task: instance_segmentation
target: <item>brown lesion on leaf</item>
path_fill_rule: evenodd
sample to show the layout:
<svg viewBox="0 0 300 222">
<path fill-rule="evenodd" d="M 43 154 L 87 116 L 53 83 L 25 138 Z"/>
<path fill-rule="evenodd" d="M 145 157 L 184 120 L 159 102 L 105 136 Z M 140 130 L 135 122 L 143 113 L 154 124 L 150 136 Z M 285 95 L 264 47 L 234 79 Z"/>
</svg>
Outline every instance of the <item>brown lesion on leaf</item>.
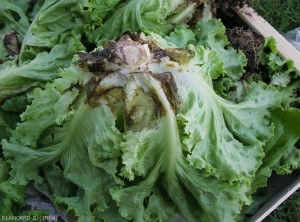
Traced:
<svg viewBox="0 0 300 222">
<path fill-rule="evenodd" d="M 3 40 L 3 44 L 7 52 L 8 56 L 15 56 L 20 54 L 20 44 L 18 39 L 18 35 L 17 31 L 11 31 L 10 33 L 2 34 L 0 34 L 0 38 Z M 4 62 L 10 58 L 6 58 L 8 59 L 2 59 L 0 60 L 0 64 Z"/>
<path fill-rule="evenodd" d="M 156 60 L 160 61 L 160 59 L 167 56 L 166 50 L 161 49 L 157 48 L 159 49 L 155 49 L 151 52 L 153 53 L 153 58 Z"/>
<path fill-rule="evenodd" d="M 158 118 L 159 115 L 159 117 L 164 116 L 166 115 L 167 111 L 162 103 L 160 99 L 156 93 L 155 89 L 151 88 L 150 89 L 149 88 L 150 92 L 152 98 L 154 102 L 153 104 L 153 108 L 155 112 L 155 114 Z"/>
<path fill-rule="evenodd" d="M 144 128 L 150 127 L 151 128 L 158 124 L 161 116 L 165 115 L 166 111 L 163 105 L 157 95 L 154 89 L 148 89 L 151 91 L 145 91 L 140 87 L 135 90 L 134 97 L 129 101 L 125 102 L 125 124 L 127 129 L 134 131 L 139 131 Z"/>
<path fill-rule="evenodd" d="M 82 90 L 82 86 L 78 83 L 80 82 L 75 82 L 77 83 L 71 83 L 70 87 L 64 90 L 63 93 L 64 93 L 73 89 L 76 89 L 80 91 Z"/>
<path fill-rule="evenodd" d="M 90 72 L 103 72 L 106 70 L 105 65 L 105 60 L 108 61 L 112 61 L 115 59 L 115 55 L 113 52 L 116 42 L 112 41 L 111 40 L 106 47 L 99 51 L 91 52 L 90 53 L 84 52 L 79 52 L 77 53 L 79 57 L 78 61 L 77 62 L 79 67 L 83 67 L 81 68 L 87 67 Z"/>
<path fill-rule="evenodd" d="M 9 55 L 12 56 L 19 55 L 20 51 L 20 44 L 18 40 L 18 35 L 17 31 L 13 31 L 11 32 L 6 34 L 2 34 L 1 37 L 2 38 L 4 43 L 4 47 L 5 47 Z"/>
<path fill-rule="evenodd" d="M 125 120 L 126 126 L 130 128 L 131 127 L 133 126 L 135 121 L 134 122 L 133 116 L 136 110 L 136 106 L 132 106 L 131 108 L 125 116 Z"/>
<path fill-rule="evenodd" d="M 177 62 L 181 64 L 185 64 L 189 62 L 195 55 L 194 51 L 185 49 L 177 48 L 173 48 L 161 49 L 157 48 L 152 51 L 153 55 L 153 59 L 158 60 L 156 61 L 161 61 L 161 58 L 168 57 L 169 57 L 171 61 L 173 61 Z"/>
<path fill-rule="evenodd" d="M 87 103 L 92 107 L 94 108 L 100 105 L 99 102 L 100 97 L 103 95 L 107 94 L 113 87 L 109 87 L 111 88 L 105 90 L 101 90 L 99 87 L 99 84 L 101 80 L 98 76 L 94 76 L 85 84 L 86 96 L 85 103 Z"/>
<path fill-rule="evenodd" d="M 93 108 L 94 108 L 100 105 L 98 100 L 102 97 L 105 97 L 109 104 L 108 104 L 111 108 L 115 106 L 115 104 L 113 104 L 111 96 L 112 97 L 116 98 L 113 100 L 123 100 L 122 96 L 123 90 L 122 92 L 122 87 L 112 85 L 108 88 L 102 89 L 99 85 L 102 79 L 97 76 L 93 76 L 87 83 L 85 86 L 86 94 L 85 103 L 87 103 Z"/>
<path fill-rule="evenodd" d="M 104 48 L 102 50 L 88 53 L 82 52 L 78 52 L 79 57 L 78 64 L 81 67 L 87 67 L 90 72 L 104 72 L 107 70 L 106 66 L 107 62 L 117 63 L 131 65 L 137 66 L 147 58 L 147 54 L 146 50 L 143 46 L 144 42 L 136 35 L 132 33 L 127 33 L 122 36 L 116 41 L 109 41 L 104 44 Z"/>
<path fill-rule="evenodd" d="M 154 74 L 150 74 L 161 83 L 161 86 L 171 106 L 171 108 L 175 113 L 180 103 L 179 101 L 180 101 L 178 97 L 177 98 L 178 92 L 178 88 L 173 77 L 172 73 L 168 72 L 162 72 L 164 73 Z"/>
<path fill-rule="evenodd" d="M 85 86 L 87 94 L 87 97 L 90 97 L 94 95 L 97 87 L 99 84 L 98 79 L 97 81 L 97 77 L 93 76 L 87 83 Z"/>
<path fill-rule="evenodd" d="M 85 102 L 89 104 L 92 108 L 99 106 L 99 101 L 100 95 L 97 93 L 96 92 L 97 86 L 99 85 L 99 81 L 97 77 L 95 76 L 93 76 L 87 83 L 85 86 L 87 96 L 85 100 Z"/>
<path fill-rule="evenodd" d="M 178 48 L 167 48 L 166 50 L 165 48 L 166 54 L 166 55 L 170 57 L 171 59 L 172 60 L 177 62 L 181 64 L 185 64 L 189 62 L 195 55 L 195 52 L 191 50 L 189 50 Z"/>
</svg>

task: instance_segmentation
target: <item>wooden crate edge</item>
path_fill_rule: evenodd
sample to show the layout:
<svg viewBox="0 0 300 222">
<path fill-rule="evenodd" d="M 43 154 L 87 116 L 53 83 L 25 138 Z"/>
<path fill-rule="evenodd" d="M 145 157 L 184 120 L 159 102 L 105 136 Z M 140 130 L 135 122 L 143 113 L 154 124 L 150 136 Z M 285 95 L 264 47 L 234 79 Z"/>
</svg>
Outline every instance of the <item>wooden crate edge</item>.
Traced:
<svg viewBox="0 0 300 222">
<path fill-rule="evenodd" d="M 267 37 L 273 36 L 275 39 L 277 43 L 277 47 L 278 53 L 283 59 L 290 59 L 294 61 L 295 68 L 297 69 L 300 74 L 300 52 L 294 47 L 272 26 L 262 17 L 252 8 L 247 4 L 246 4 L 241 8 L 237 6 L 232 9 L 237 13 L 239 17 L 245 21 L 254 31 L 266 38 Z"/>
</svg>

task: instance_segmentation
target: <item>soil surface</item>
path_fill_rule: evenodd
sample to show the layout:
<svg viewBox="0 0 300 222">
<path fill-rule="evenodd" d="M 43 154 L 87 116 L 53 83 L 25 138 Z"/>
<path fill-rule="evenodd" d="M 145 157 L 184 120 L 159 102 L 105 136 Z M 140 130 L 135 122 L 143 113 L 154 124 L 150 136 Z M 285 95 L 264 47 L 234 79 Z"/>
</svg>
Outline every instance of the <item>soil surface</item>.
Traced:
<svg viewBox="0 0 300 222">
<path fill-rule="evenodd" d="M 257 73 L 261 69 L 260 64 L 259 57 L 259 53 L 264 43 L 264 38 L 260 35 L 256 33 L 245 24 L 230 7 L 237 7 L 235 6 L 243 7 L 247 1 L 232 0 L 218 0 L 219 4 L 218 12 L 217 17 L 221 19 L 226 28 L 226 34 L 231 46 L 238 50 L 243 51 L 248 60 L 246 68 L 246 75 L 253 73 Z"/>
<path fill-rule="evenodd" d="M 256 33 L 252 30 L 250 29 L 246 29 L 242 27 L 235 27 L 233 28 L 227 28 L 226 34 L 231 46 L 235 48 L 236 49 L 243 51 L 248 60 L 246 68 L 246 72 L 251 73 L 258 71 L 260 68 L 259 53 L 264 43 L 264 38 Z"/>
</svg>

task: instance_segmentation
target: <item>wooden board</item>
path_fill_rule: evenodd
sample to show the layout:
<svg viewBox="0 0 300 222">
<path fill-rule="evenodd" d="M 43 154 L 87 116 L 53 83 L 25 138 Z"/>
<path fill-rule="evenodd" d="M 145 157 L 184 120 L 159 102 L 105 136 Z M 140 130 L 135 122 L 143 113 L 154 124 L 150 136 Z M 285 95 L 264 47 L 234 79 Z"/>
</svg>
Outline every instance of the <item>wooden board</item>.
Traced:
<svg viewBox="0 0 300 222">
<path fill-rule="evenodd" d="M 264 37 L 268 37 L 273 36 L 276 40 L 277 44 L 278 54 L 284 59 L 290 59 L 294 61 L 295 68 L 300 72 L 300 52 L 292 45 L 275 29 L 264 19 L 252 8 L 248 5 L 246 4 L 241 8 L 237 6 L 233 8 L 233 10 L 256 32 Z"/>
<path fill-rule="evenodd" d="M 263 205 L 251 218 L 249 222 L 261 222 L 274 210 L 282 203 L 288 199 L 291 195 L 299 189 L 300 189 L 300 174 L 298 173 L 294 178 L 277 192 L 272 196 L 270 200 Z"/>
</svg>

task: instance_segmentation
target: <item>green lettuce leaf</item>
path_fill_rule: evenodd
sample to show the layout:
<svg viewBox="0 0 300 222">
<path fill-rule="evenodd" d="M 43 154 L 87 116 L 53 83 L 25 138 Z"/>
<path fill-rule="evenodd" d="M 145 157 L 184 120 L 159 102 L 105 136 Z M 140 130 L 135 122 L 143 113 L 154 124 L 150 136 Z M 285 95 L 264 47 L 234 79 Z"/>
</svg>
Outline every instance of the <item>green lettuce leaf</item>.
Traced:
<svg viewBox="0 0 300 222">
<path fill-rule="evenodd" d="M 3 215 L 8 216 L 6 217 L 14 216 L 13 212 L 12 211 L 13 203 L 11 199 L 4 197 L 3 198 L 0 192 L 0 214 Z"/>
<path fill-rule="evenodd" d="M 265 42 L 262 51 L 260 52 L 261 62 L 264 71 L 259 75 L 261 75 L 261 79 L 270 85 L 275 86 L 278 91 L 282 97 L 282 101 L 281 104 L 284 109 L 287 109 L 291 107 L 299 107 L 299 97 L 297 93 L 300 88 L 300 84 L 298 71 L 294 68 L 294 62 L 291 60 L 287 60 L 283 59 L 277 54 L 276 41 L 273 37 L 265 38 Z"/>
<path fill-rule="evenodd" d="M 253 202 L 251 206 L 244 206 L 241 216 L 242 220 L 245 221 L 245 215 L 251 215 L 255 213 L 263 203 L 265 203 L 270 197 L 266 190 L 268 179 L 272 173 L 281 174 L 288 174 L 295 170 L 300 168 L 300 160 L 298 143 L 300 138 L 299 126 L 300 114 L 299 109 L 291 108 L 287 110 L 283 110 L 280 108 L 273 110 L 272 114 L 271 119 L 275 126 L 274 135 L 266 144 L 264 147 L 265 155 L 263 161 L 251 183 L 252 194 L 253 198 Z"/>
<path fill-rule="evenodd" d="M 51 146 L 36 149 L 36 146 L 40 144 L 39 140 L 42 132 L 47 130 L 51 125 L 57 125 L 55 116 L 59 118 L 61 110 L 55 110 L 56 104 L 62 103 L 60 99 L 65 95 L 58 96 L 79 80 L 77 73 L 70 78 L 70 71 L 64 71 L 65 79 L 57 79 L 53 84 L 55 85 L 48 84 L 44 90 L 39 89 L 35 90 L 35 97 L 32 103 L 22 115 L 24 122 L 19 124 L 13 133 L 16 139 L 8 141 L 2 140 L 3 151 L 13 168 L 11 173 L 12 177 L 12 183 L 18 185 L 26 185 L 30 180 L 34 180 L 36 184 L 41 184 L 44 180 L 39 174 L 39 170 L 43 167 L 60 162 L 64 169 L 64 177 L 76 185 L 78 190 L 73 197 L 64 196 L 60 190 L 53 190 L 53 194 L 58 196 L 53 200 L 58 204 L 67 204 L 69 210 L 74 212 L 81 221 L 92 221 L 93 215 L 91 208 L 92 204 L 95 208 L 95 211 L 100 212 L 104 211 L 107 207 L 107 201 L 112 198 L 108 196 L 108 191 L 109 185 L 114 183 L 114 179 L 101 168 L 94 166 L 92 161 L 90 161 L 89 153 L 94 157 L 95 162 L 107 159 L 107 163 L 119 153 L 118 149 L 112 152 L 113 147 L 117 147 L 120 139 L 117 129 L 114 129 L 114 117 L 108 118 L 110 110 L 104 105 L 98 108 L 93 109 L 84 103 L 81 99 L 77 100 L 77 104 L 78 108 L 72 118 L 68 119 L 60 120 L 69 126 L 62 129 L 61 136 L 56 139 L 57 131 L 62 128 L 52 128 L 48 133 L 52 134 L 51 138 L 55 141 Z M 45 123 L 41 124 L 39 129 L 35 128 L 34 133 L 26 133 L 26 129 L 31 128 L 39 121 L 42 116 Z M 79 135 L 75 141 L 73 135 Z M 92 124 L 96 128 L 91 131 Z M 104 200 L 99 202 L 99 196 Z M 73 96 L 66 93 L 69 97 L 73 98 Z M 104 151 L 99 153 L 99 148 Z M 50 144 L 48 136 L 48 140 L 46 144 Z M 47 173 L 47 179 L 51 179 Z M 79 81 L 84 81 L 81 77 Z M 103 126 L 104 122 L 108 126 Z M 94 152 L 97 156 L 92 155 Z"/>
<path fill-rule="evenodd" d="M 300 135 L 298 128 L 299 124 L 299 109 L 293 108 L 287 110 L 277 109 L 272 112 L 271 120 L 274 124 L 275 128 L 274 135 L 266 144 L 264 148 L 265 156 L 262 165 L 260 166 L 256 175 L 252 182 L 252 192 L 255 192 L 258 188 L 267 186 L 267 180 L 271 175 L 272 172 L 275 171 L 280 174 L 284 174 L 289 172 L 300 167 L 299 162 L 299 156 L 297 148 L 295 147 L 297 142 L 299 141 Z"/>
<path fill-rule="evenodd" d="M 136 32 L 147 31 L 153 31 L 161 35 L 170 33 L 174 29 L 175 25 L 188 20 L 196 12 L 196 8 L 204 2 L 202 1 L 170 0 L 134 0 L 118 5 L 109 15 L 102 25 L 91 31 L 87 30 L 87 35 L 91 42 L 95 42 L 98 46 L 102 45 L 105 41 L 113 39 L 127 31 Z"/>
<path fill-rule="evenodd" d="M 266 157 L 264 158 L 264 162 L 261 168 L 268 167 L 272 170 L 276 170 L 278 173 L 282 172 L 283 174 L 296 168 L 299 168 L 299 161 L 295 161 L 295 158 L 299 157 L 298 151 L 294 150 L 298 148 L 295 147 L 300 138 L 299 125 L 300 118 L 300 113 L 299 109 L 295 108 L 291 108 L 286 110 L 277 109 L 273 111 L 272 116 L 272 120 L 275 125 L 275 135 L 269 140 L 264 149 L 265 149 Z M 294 154 L 292 158 L 287 158 L 291 153 Z M 284 169 L 286 170 L 279 170 Z"/>
<path fill-rule="evenodd" d="M 247 60 L 244 54 L 240 51 L 238 51 L 230 46 L 227 38 L 225 34 L 225 27 L 221 21 L 214 19 L 210 19 L 206 21 L 202 21 L 198 22 L 195 30 L 196 38 L 196 43 L 194 44 L 199 44 L 209 48 L 217 53 L 219 58 L 223 61 L 223 64 L 226 76 L 227 76 L 235 82 L 240 79 L 242 75 L 245 71 L 244 68 L 246 64 Z"/>
<path fill-rule="evenodd" d="M 24 61 L 33 59 L 38 55 L 36 54 L 49 50 L 51 50 L 55 45 L 67 43 L 73 38 L 80 40 L 83 29 L 85 18 L 84 20 L 83 12 L 80 6 L 87 1 L 83 0 L 64 0 L 60 1 L 46 0 L 31 23 L 29 28 L 26 30 L 26 34 L 23 41 L 21 49 L 21 60 Z"/>
<path fill-rule="evenodd" d="M 0 86 L 1 90 L 0 95 L 0 102 L 23 93 L 35 87 L 43 87 L 46 83 L 51 81 L 58 77 L 59 77 L 59 68 L 69 67 L 74 55 L 78 50 L 82 49 L 82 45 L 77 42 L 69 41 L 71 42 L 54 46 L 49 53 L 45 52 L 41 53 L 33 60 L 20 66 L 15 65 L 4 68 L 5 69 L 0 70 Z"/>
<path fill-rule="evenodd" d="M 9 33 L 12 31 L 17 31 L 18 35 L 19 33 L 20 40 L 24 40 L 23 39 L 30 25 L 28 18 L 26 14 L 26 8 L 22 7 L 22 5 L 18 4 L 14 4 L 12 1 L 8 0 L 4 0 L 1 5 L 0 8 L 0 20 L 3 25 L 2 26 L 0 30 L 0 34 L 4 34 Z M 23 3 L 28 4 L 28 1 L 23 1 Z"/>
</svg>

